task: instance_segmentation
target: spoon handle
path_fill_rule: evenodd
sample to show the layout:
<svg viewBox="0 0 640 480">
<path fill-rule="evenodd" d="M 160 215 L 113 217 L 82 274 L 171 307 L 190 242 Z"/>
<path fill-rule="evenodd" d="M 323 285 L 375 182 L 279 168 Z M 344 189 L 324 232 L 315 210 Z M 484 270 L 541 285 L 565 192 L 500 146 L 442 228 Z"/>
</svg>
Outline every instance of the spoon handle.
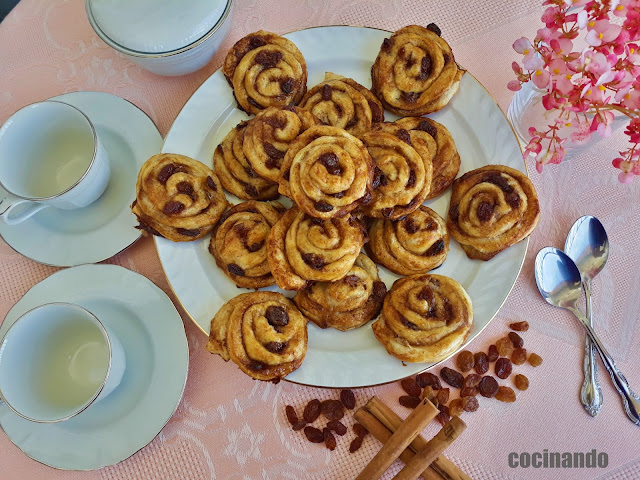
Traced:
<svg viewBox="0 0 640 480">
<path fill-rule="evenodd" d="M 584 371 L 584 380 L 581 389 L 580 395 L 581 401 L 584 407 L 589 414 L 594 417 L 600 412 L 603 404 L 603 394 L 597 378 L 597 371 L 596 350 L 588 335 L 585 341 L 585 354 L 583 367 Z M 586 316 L 591 327 L 593 328 L 591 293 L 591 286 L 588 279 L 583 282 L 586 298 Z"/>
<path fill-rule="evenodd" d="M 573 306 L 568 309 L 578 318 L 585 328 L 589 337 L 594 345 L 612 379 L 614 386 L 621 396 L 624 409 L 628 416 L 635 424 L 640 426 L 640 399 L 631 389 L 625 377 L 618 369 L 614 361 L 609 354 L 594 331 L 589 324 L 588 320 L 580 310 Z"/>
</svg>

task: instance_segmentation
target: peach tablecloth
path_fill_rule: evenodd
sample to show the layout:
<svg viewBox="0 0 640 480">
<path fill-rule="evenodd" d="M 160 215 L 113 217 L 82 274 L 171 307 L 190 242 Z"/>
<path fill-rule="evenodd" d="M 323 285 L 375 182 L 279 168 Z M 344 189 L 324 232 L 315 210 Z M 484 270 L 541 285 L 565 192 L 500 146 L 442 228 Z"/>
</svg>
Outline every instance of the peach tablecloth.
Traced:
<svg viewBox="0 0 640 480">
<path fill-rule="evenodd" d="M 640 319 L 637 290 L 640 280 L 638 249 L 640 181 L 620 186 L 610 162 L 625 139 L 618 134 L 578 157 L 540 175 L 530 170 L 541 200 L 542 219 L 532 238 L 522 272 L 511 294 L 498 315 L 471 346 L 472 351 L 484 349 L 505 333 L 509 321 L 528 320 L 532 327 L 525 337 L 526 346 L 542 355 L 545 361 L 539 369 L 525 369 L 532 386 L 511 405 L 481 398 L 479 411 L 462 415 L 469 427 L 446 454 L 475 479 L 533 478 L 538 479 L 640 479 L 640 430 L 625 417 L 619 400 L 601 366 L 600 373 L 606 404 L 598 417 L 590 418 L 578 404 L 584 334 L 568 313 L 547 306 L 538 295 L 533 275 L 533 260 L 538 249 L 546 245 L 562 246 L 569 227 L 580 215 L 591 214 L 600 218 L 609 232 L 611 247 L 610 262 L 595 282 L 594 297 L 596 329 L 633 386 L 640 392 L 640 331 L 634 324 Z M 220 64 L 224 50 L 243 35 L 259 29 L 284 32 L 311 26 L 337 24 L 362 25 L 393 30 L 410 23 L 438 23 L 455 52 L 457 61 L 473 72 L 506 111 L 512 94 L 504 87 L 511 78 L 512 42 L 521 35 L 534 36 L 542 9 L 540 0 L 521 0 L 517 2 L 393 0 L 236 0 L 230 33 L 217 57 L 202 71 L 181 78 L 163 78 L 144 71 L 102 43 L 88 25 L 82 0 L 23 0 L 0 25 L 0 124 L 20 106 L 58 94 L 79 90 L 97 90 L 119 95 L 145 110 L 165 136 L 185 101 Z M 205 336 L 183 315 L 191 353 L 189 376 L 184 397 L 174 417 L 151 444 L 122 463 L 93 472 L 59 472 L 27 458 L 4 434 L 0 434 L 0 479 L 262 479 L 352 479 L 380 447 L 376 440 L 368 437 L 357 454 L 347 453 L 351 434 L 339 439 L 335 452 L 309 442 L 288 427 L 284 414 L 284 404 L 303 405 L 310 399 L 336 397 L 335 391 L 308 388 L 284 382 L 277 384 L 255 382 L 240 373 L 235 366 L 205 352 Z M 33 285 L 57 270 L 23 258 L 0 240 L 0 318 Z M 508 453 L 544 451 L 607 452 L 609 460 L 607 468 L 562 470 L 509 468 Z M 108 261 L 142 273 L 172 296 L 150 237 L 144 239 Z M 396 402 L 402 391 L 398 383 L 355 391 L 360 404 L 375 393 L 404 415 L 408 412 Z M 401 465 L 397 462 L 384 478 L 391 478 Z M 424 434 L 433 435 L 439 427 L 434 422 Z"/>
</svg>

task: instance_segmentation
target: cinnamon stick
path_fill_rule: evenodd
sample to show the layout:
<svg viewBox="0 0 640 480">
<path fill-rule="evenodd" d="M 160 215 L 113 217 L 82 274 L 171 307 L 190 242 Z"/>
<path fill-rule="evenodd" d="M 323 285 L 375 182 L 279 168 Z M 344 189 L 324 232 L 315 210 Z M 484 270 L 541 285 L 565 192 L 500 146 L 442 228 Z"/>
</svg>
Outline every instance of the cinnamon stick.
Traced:
<svg viewBox="0 0 640 480">
<path fill-rule="evenodd" d="M 356 478 L 356 480 L 369 480 L 378 479 L 399 456 L 412 441 L 440 411 L 427 399 L 423 399 L 420 403 L 409 415 L 385 443 L 379 451 Z"/>
<path fill-rule="evenodd" d="M 392 480 L 413 480 L 417 479 L 425 468 L 429 465 L 466 429 L 466 424 L 458 417 L 454 416 L 427 444 L 422 450 L 415 455 Z"/>
<path fill-rule="evenodd" d="M 364 407 L 391 432 L 395 432 L 402 422 L 402 419 L 382 401 L 374 395 Z M 431 464 L 430 469 L 435 471 L 443 480 L 473 480 L 461 470 L 452 462 L 443 455 L 439 455 Z M 411 443 L 409 447 L 415 454 L 425 448 L 427 442 L 422 436 L 418 435 Z M 438 480 L 436 476 L 428 479 Z"/>
</svg>

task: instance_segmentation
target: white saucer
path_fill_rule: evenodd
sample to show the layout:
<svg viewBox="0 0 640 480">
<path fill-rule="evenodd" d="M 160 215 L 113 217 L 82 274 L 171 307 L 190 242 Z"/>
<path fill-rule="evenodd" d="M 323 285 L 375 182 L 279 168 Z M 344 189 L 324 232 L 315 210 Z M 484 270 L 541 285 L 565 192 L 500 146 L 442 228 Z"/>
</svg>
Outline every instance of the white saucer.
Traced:
<svg viewBox="0 0 640 480">
<path fill-rule="evenodd" d="M 24 420 L 0 402 L 0 425 L 14 444 L 30 457 L 46 465 L 65 470 L 89 470 L 115 464 L 129 457 L 146 445 L 158 434 L 176 410 L 183 393 L 188 371 L 189 350 L 182 320 L 172 303 L 165 293 L 144 276 L 115 265 L 84 265 L 57 272 L 31 288 L 11 309 L 0 326 L 0 337 L 21 314 L 38 305 L 54 301 L 65 301 L 78 304 L 91 311 L 115 332 L 124 347 L 127 365 L 121 384 L 106 398 L 70 420 L 52 424 L 39 424 Z"/>
<path fill-rule="evenodd" d="M 111 167 L 111 177 L 105 193 L 95 202 L 87 207 L 71 211 L 48 208 L 43 210 L 19 225 L 7 225 L 0 220 L 0 236 L 17 252 L 40 263 L 57 266 L 71 266 L 89 263 L 96 263 L 111 257 L 128 247 L 140 237 L 140 231 L 134 228 L 137 222 L 129 207 L 135 197 L 135 185 L 138 172 L 144 161 L 161 150 L 163 139 L 151 119 L 133 104 L 119 97 L 101 92 L 73 92 L 52 98 L 74 105 L 83 111 L 93 122 L 108 153 Z"/>
</svg>

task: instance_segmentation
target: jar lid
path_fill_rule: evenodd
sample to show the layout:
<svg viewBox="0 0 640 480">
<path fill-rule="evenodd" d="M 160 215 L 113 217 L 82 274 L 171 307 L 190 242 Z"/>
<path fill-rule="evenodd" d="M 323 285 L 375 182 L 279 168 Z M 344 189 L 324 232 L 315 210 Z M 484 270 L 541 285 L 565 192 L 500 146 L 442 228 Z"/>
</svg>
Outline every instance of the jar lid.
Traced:
<svg viewBox="0 0 640 480">
<path fill-rule="evenodd" d="M 86 9 L 91 21 L 112 41 L 128 49 L 143 53 L 160 53 L 173 51 L 194 43 L 212 29 L 222 17 L 229 0 L 86 0 Z"/>
</svg>

